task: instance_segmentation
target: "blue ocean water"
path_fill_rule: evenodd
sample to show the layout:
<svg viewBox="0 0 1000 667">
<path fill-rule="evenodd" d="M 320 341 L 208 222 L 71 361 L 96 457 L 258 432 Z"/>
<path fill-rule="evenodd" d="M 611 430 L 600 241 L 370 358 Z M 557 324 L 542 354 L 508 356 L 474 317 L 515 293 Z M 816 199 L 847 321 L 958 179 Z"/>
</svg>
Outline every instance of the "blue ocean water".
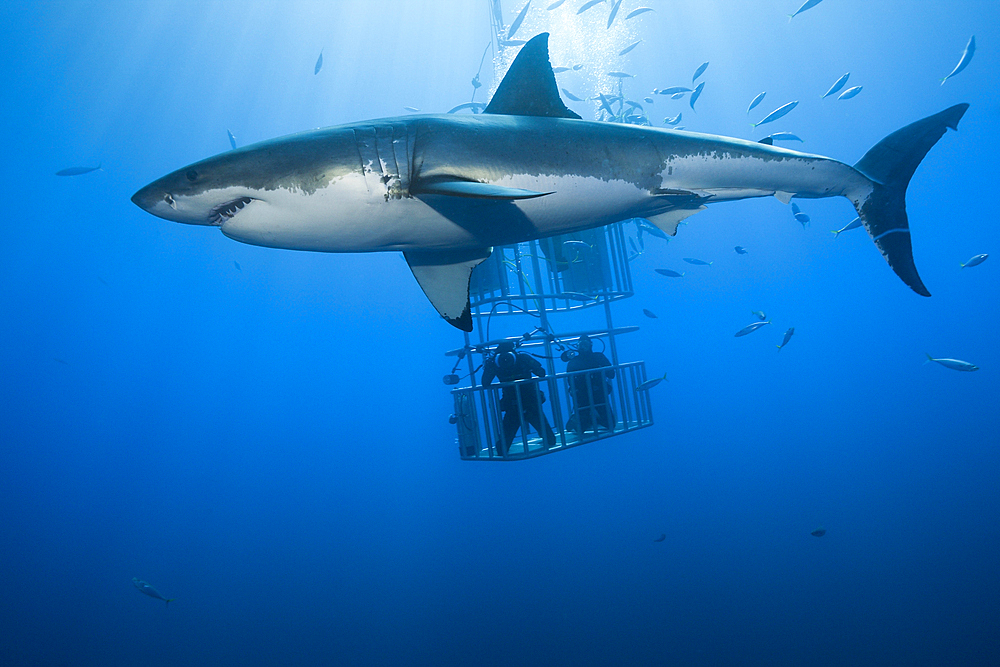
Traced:
<svg viewBox="0 0 1000 667">
<path fill-rule="evenodd" d="M 653 238 L 632 266 L 636 295 L 614 306 L 616 322 L 642 326 L 620 342 L 622 355 L 670 378 L 652 392 L 655 427 L 528 461 L 490 464 L 459 461 L 445 374 L 463 338 L 430 307 L 399 254 L 329 255 L 258 248 L 233 242 L 214 230 L 154 219 L 128 200 L 138 188 L 177 168 L 228 149 L 227 128 L 242 145 L 305 129 L 406 113 L 404 105 L 437 114 L 468 100 L 491 30 L 487 0 L 439 2 L 9 2 L 0 9 L 4 218 L 0 266 L 0 665 L 894 665 L 994 665 L 1000 644 L 1000 439 L 997 258 L 961 269 L 976 253 L 1000 253 L 996 223 L 1000 9 L 986 0 L 899 2 L 827 0 L 789 21 L 799 0 L 740 2 L 646 1 L 654 11 L 626 19 L 642 3 L 624 0 L 612 30 L 605 27 L 610 1 L 576 15 L 583 1 L 533 2 L 516 37 L 548 29 L 553 65 L 592 64 L 559 80 L 581 97 L 593 95 L 609 55 L 641 39 L 614 67 L 631 74 L 624 91 L 639 102 L 653 89 L 687 84 L 698 64 L 710 62 L 697 108 L 659 96 L 647 109 L 656 126 L 680 112 L 688 130 L 755 139 L 777 130 L 805 139 L 787 146 L 853 163 L 887 133 L 959 102 L 972 104 L 957 132 L 948 132 L 917 169 L 906 198 L 917 265 L 933 297 L 917 297 L 891 272 L 863 230 L 830 235 L 856 215 L 844 199 L 805 201 L 805 228 L 774 198 L 715 205 L 691 218 L 668 244 Z M 854 99 L 819 98 L 844 71 L 864 90 Z M 924 362 L 926 353 L 972 361 L 982 370 L 965 374 Z M 765 310 L 775 323 L 746 338 L 732 334 L 752 321 L 751 310 Z M 973 34 L 979 47 L 967 69 L 941 86 Z M 800 105 L 783 119 L 753 130 L 749 124 L 793 99 Z M 136 591 L 133 576 L 177 600 L 167 606 Z M 477 102 L 497 83 L 487 53 Z M 55 177 L 60 168 L 102 165 L 81 176 Z M 568 103 L 585 118 L 595 118 L 594 102 Z M 774 347 L 790 325 L 796 335 L 780 354 Z M 685 270 L 684 279 L 668 280 L 653 268 Z M 768 96 L 749 116 L 746 105 L 762 90 Z M 686 265 L 684 256 L 714 261 L 711 267 Z M 522 8 L 504 2 L 505 24 Z"/>
</svg>

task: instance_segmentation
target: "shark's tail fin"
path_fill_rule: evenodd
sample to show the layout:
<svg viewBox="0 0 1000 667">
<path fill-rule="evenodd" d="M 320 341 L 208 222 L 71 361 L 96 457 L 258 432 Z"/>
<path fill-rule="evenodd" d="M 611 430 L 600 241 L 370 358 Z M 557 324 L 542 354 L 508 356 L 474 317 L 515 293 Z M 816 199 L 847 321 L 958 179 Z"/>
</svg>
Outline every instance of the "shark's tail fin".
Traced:
<svg viewBox="0 0 1000 667">
<path fill-rule="evenodd" d="M 858 214 L 869 234 L 895 273 L 914 291 L 924 296 L 931 296 L 920 278 L 915 267 L 905 206 L 905 192 L 915 170 L 928 151 L 943 135 L 948 128 L 957 130 L 957 124 L 970 105 L 963 103 L 913 123 L 887 136 L 866 153 L 854 167 L 872 181 L 872 189 L 863 196 L 851 197 Z"/>
</svg>

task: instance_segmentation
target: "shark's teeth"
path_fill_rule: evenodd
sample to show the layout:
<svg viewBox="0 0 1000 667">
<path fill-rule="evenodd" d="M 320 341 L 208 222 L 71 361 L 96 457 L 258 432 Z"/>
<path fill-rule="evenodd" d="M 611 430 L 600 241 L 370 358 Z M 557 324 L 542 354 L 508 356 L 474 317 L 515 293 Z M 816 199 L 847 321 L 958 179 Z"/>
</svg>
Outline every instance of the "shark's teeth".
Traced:
<svg viewBox="0 0 1000 667">
<path fill-rule="evenodd" d="M 208 217 L 209 221 L 215 225 L 220 225 L 233 217 L 248 204 L 254 200 L 252 198 L 244 196 L 217 206 L 210 213 Z"/>
</svg>

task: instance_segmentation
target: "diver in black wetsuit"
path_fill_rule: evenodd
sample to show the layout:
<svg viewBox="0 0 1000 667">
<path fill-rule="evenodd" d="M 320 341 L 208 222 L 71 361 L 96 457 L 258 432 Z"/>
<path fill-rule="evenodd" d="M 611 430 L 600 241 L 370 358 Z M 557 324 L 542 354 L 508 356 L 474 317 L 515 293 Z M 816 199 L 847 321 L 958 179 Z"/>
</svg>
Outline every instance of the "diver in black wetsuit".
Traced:
<svg viewBox="0 0 1000 667">
<path fill-rule="evenodd" d="M 555 436 L 540 407 L 544 397 L 537 382 L 522 386 L 503 388 L 500 407 L 503 412 L 503 446 L 498 448 L 501 456 L 506 455 L 518 431 L 525 424 L 530 424 L 542 436 L 545 448 L 551 448 L 555 443 Z M 489 386 L 495 378 L 502 382 L 531 379 L 532 375 L 543 377 L 547 374 L 541 364 L 529 355 L 516 353 L 513 342 L 506 341 L 498 345 L 495 356 L 484 363 L 482 380 L 483 386 Z M 520 396 L 521 410 L 518 410 L 518 400 Z"/>
<path fill-rule="evenodd" d="M 614 415 L 608 403 L 608 397 L 611 390 L 610 381 L 616 374 L 614 369 L 609 368 L 603 371 L 572 376 L 571 385 L 576 411 L 567 424 L 567 430 L 583 432 L 595 429 L 594 421 L 605 428 L 611 429 L 614 422 Z M 608 367 L 612 364 L 603 353 L 593 351 L 593 342 L 587 335 L 581 335 L 578 345 L 578 354 L 567 363 L 567 372 L 571 372 Z"/>
</svg>

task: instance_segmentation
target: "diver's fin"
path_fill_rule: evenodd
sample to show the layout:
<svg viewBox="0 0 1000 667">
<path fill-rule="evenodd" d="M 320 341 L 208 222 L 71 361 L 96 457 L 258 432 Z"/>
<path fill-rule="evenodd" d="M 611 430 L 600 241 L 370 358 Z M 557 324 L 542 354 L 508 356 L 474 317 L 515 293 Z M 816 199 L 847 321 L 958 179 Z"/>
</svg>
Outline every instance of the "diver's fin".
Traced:
<svg viewBox="0 0 1000 667">
<path fill-rule="evenodd" d="M 955 129 L 970 105 L 963 103 L 951 107 L 939 113 L 915 122 L 887 136 L 866 153 L 853 167 L 872 181 L 871 191 L 851 197 L 859 216 L 868 232 L 892 269 L 913 291 L 924 296 L 931 296 L 918 275 L 913 258 L 908 220 L 905 209 L 905 192 L 915 170 L 928 151 L 944 134 L 948 128 Z"/>
<path fill-rule="evenodd" d="M 568 109 L 560 98 L 557 86 L 548 55 L 547 41 L 549 33 L 540 33 L 524 44 L 510 67 L 483 113 L 511 115 L 554 117 L 580 119 L 579 115 Z"/>
<path fill-rule="evenodd" d="M 471 274 L 474 268 L 491 254 L 492 248 L 483 248 L 463 251 L 436 251 L 404 252 L 404 256 L 418 283 L 439 314 L 451 324 L 457 328 L 470 333 L 473 327 L 469 298 L 469 289 Z"/>
<path fill-rule="evenodd" d="M 410 189 L 411 194 L 418 196 L 422 194 L 435 194 L 462 197 L 508 201 L 534 198 L 552 194 L 551 192 L 539 192 L 525 189 L 513 188 L 472 181 L 455 181 L 441 181 L 424 184 L 418 184 Z"/>
<path fill-rule="evenodd" d="M 677 228 L 681 221 L 694 214 L 706 208 L 704 205 L 692 208 L 680 208 L 674 209 L 652 216 L 645 218 L 663 232 L 671 236 L 675 236 Z"/>
</svg>

